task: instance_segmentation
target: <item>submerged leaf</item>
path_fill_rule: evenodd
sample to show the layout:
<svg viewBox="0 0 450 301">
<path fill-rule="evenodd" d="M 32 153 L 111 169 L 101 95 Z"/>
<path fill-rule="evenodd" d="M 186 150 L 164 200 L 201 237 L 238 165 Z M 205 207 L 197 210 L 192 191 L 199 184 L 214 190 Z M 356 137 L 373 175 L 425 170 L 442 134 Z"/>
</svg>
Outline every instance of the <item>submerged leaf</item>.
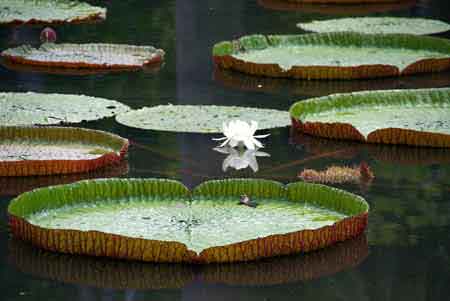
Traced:
<svg viewBox="0 0 450 301">
<path fill-rule="evenodd" d="M 238 179 L 205 182 L 190 192 L 178 181 L 159 179 L 104 179 L 93 181 L 84 181 L 73 184 L 40 189 L 22 195 L 12 201 L 8 209 L 12 231 L 16 237 L 35 243 L 42 248 L 64 252 L 70 249 L 72 253 L 161 262 L 194 262 L 199 263 L 244 261 L 285 254 L 318 249 L 360 234 L 367 224 L 368 205 L 362 198 L 344 191 L 316 184 L 296 183 L 285 187 L 280 183 L 266 180 Z M 249 195 L 257 207 L 240 206 L 239 201 L 242 194 Z M 77 239 L 65 239 L 76 232 Z"/>
<path fill-rule="evenodd" d="M 128 111 L 129 107 L 116 101 L 100 98 L 81 95 L 59 94 L 49 94 L 29 92 L 25 93 L 0 93 L 0 125 L 31 125 L 35 124 L 42 125 L 68 123 L 77 123 L 83 121 L 95 120 L 116 115 Z"/>
<path fill-rule="evenodd" d="M 160 63 L 163 59 L 165 52 L 161 49 L 157 49 L 151 46 L 139 46 L 120 44 L 60 44 L 46 43 L 37 48 L 27 45 L 21 46 L 5 50 L 0 54 L 4 59 L 14 63 L 63 68 L 111 69 L 134 69 L 149 65 Z"/>
<path fill-rule="evenodd" d="M 418 35 L 422 35 L 433 34 L 443 32 L 450 30 L 450 24 L 439 20 L 426 19 L 422 18 L 388 17 L 361 17 L 359 18 L 346 18 L 326 20 L 314 21 L 307 23 L 298 23 L 297 27 L 308 31 L 324 33 L 325 32 L 349 32 L 374 33 L 388 34 L 389 33 L 398 33 Z"/>
<path fill-rule="evenodd" d="M 450 42 L 445 39 L 396 34 L 367 34 L 343 32 L 325 33 L 297 35 L 257 35 L 245 36 L 235 41 L 220 42 L 214 46 L 213 53 L 215 63 L 222 68 L 235 70 L 250 74 L 277 77 L 289 77 L 309 79 L 350 79 L 383 77 L 435 71 L 442 71 L 450 68 Z"/>
<path fill-rule="evenodd" d="M 423 146 L 450 147 L 450 88 L 435 89 L 370 91 L 342 94 L 337 94 L 319 98 L 315 98 L 295 103 L 290 110 L 296 128 L 306 133 L 324 137 L 356 140 L 380 143 L 418 145 Z"/>
<path fill-rule="evenodd" d="M 144 129 L 181 132 L 212 133 L 222 132 L 222 124 L 232 119 L 249 120 L 253 120 L 257 122 L 260 129 L 266 129 L 278 127 L 284 127 L 290 124 L 289 112 L 276 110 L 230 106 L 200 105 L 196 106 L 192 105 L 161 105 L 153 107 L 147 107 L 137 110 L 133 110 L 115 117 L 118 122 L 127 126 Z"/>
<path fill-rule="evenodd" d="M 106 18 L 106 8 L 93 6 L 85 2 L 73 0 L 0 0 L 0 24 L 41 24 L 64 23 L 77 23 L 102 20 Z"/>
</svg>

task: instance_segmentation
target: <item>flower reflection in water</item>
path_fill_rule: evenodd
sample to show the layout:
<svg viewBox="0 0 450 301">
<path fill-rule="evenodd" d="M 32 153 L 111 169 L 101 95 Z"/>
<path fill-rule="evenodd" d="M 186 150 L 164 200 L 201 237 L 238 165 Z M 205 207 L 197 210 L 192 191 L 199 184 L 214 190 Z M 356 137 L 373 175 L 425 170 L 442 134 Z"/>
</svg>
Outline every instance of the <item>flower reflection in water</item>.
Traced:
<svg viewBox="0 0 450 301">
<path fill-rule="evenodd" d="M 228 146 L 224 147 L 217 147 L 212 149 L 216 151 L 225 154 L 229 154 L 224 160 L 222 166 L 223 171 L 226 172 L 229 167 L 239 170 L 249 167 L 255 172 L 259 170 L 258 163 L 256 157 L 270 157 L 270 154 L 264 152 L 258 151 L 258 148 L 252 149 L 234 148 Z"/>
</svg>

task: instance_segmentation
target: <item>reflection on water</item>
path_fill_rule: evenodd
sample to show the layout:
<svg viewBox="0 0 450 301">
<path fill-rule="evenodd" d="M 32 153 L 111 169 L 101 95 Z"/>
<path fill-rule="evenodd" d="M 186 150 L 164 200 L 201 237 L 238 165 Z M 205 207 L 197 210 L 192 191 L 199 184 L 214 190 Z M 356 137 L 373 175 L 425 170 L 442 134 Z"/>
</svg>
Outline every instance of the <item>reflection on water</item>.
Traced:
<svg viewBox="0 0 450 301">
<path fill-rule="evenodd" d="M 25 243 L 13 239 L 9 240 L 9 260 L 15 267 L 23 272 L 37 277 L 59 281 L 105 288 L 124 289 L 142 289 L 180 288 L 195 280 L 200 280 L 210 283 L 219 283 L 243 286 L 277 285 L 286 283 L 304 281 L 327 276 L 356 266 L 363 262 L 368 255 L 368 247 L 365 234 L 354 239 L 343 242 L 329 248 L 305 254 L 275 258 L 258 262 L 227 264 L 192 265 L 174 264 L 157 264 L 111 260 L 85 256 L 74 256 L 49 252 L 37 249 Z"/>
<path fill-rule="evenodd" d="M 252 172 L 257 172 L 259 168 L 258 162 L 256 157 L 270 157 L 270 154 L 260 151 L 257 149 L 250 150 L 252 149 L 233 148 L 228 146 L 229 147 L 219 147 L 213 148 L 213 150 L 223 154 L 227 154 L 228 155 L 223 161 L 222 165 L 222 169 L 225 173 L 229 167 L 233 168 L 237 170 L 244 169 L 249 167 L 254 171 Z"/>
<path fill-rule="evenodd" d="M 214 80 L 221 84 L 225 87 L 245 91 L 263 92 L 272 94 L 287 93 L 291 95 L 312 97 L 321 96 L 337 93 L 345 93 L 357 91 L 370 90 L 405 89 L 428 88 L 437 88 L 450 86 L 450 72 L 417 75 L 411 76 L 391 78 L 362 80 L 334 80 L 330 81 L 316 80 L 298 80 L 252 76 L 234 71 L 226 70 L 219 68 L 214 68 Z"/>
<path fill-rule="evenodd" d="M 124 160 L 117 164 L 110 165 L 92 172 L 72 174 L 45 176 L 10 177 L 0 177 L 0 196 L 16 196 L 24 192 L 32 190 L 40 187 L 44 187 L 63 184 L 67 184 L 86 179 L 104 178 L 119 177 L 127 174 L 129 170 L 128 162 Z"/>
<path fill-rule="evenodd" d="M 159 266 L 83 258 L 82 263 L 73 257 L 37 251 L 38 256 L 24 255 L 25 251 L 8 254 L 9 237 L 6 210 L 11 197 L 0 196 L 0 269 L 2 300 L 180 300 L 382 300 L 447 300 L 450 293 L 450 242 L 448 238 L 450 227 L 449 185 L 450 181 L 450 151 L 441 149 L 373 145 L 329 140 L 305 136 L 290 136 L 288 129 L 273 129 L 265 142 L 264 152 L 270 153 L 270 158 L 257 158 L 259 170 L 256 174 L 249 168 L 238 170 L 228 168 L 225 174 L 221 168 L 225 155 L 211 150 L 215 145 L 209 135 L 164 133 L 127 128 L 110 119 L 81 124 L 86 127 L 114 132 L 129 139 L 132 143 L 129 154 L 129 177 L 168 177 L 180 180 L 191 188 L 206 180 L 228 177 L 258 177 L 288 182 L 298 181 L 297 174 L 305 168 L 321 170 L 333 164 L 352 166 L 362 161 L 369 164 L 376 176 L 368 191 L 362 191 L 354 185 L 340 184 L 348 191 L 364 195 L 371 207 L 367 237 L 371 255 L 365 258 L 368 246 L 340 255 L 320 255 L 332 250 L 237 266 L 208 267 L 208 272 L 197 267 Z M 11 70 L 0 66 L 0 91 L 26 91 L 83 94 L 118 100 L 134 108 L 170 103 L 236 105 L 287 110 L 293 102 L 306 97 L 358 90 L 417 88 L 450 86 L 449 73 L 431 74 L 381 80 L 328 82 L 256 78 L 236 73 L 216 75 L 211 58 L 211 48 L 216 42 L 258 32 L 265 34 L 282 33 L 291 34 L 302 33 L 294 26 L 299 22 L 336 17 L 331 5 L 309 6 L 312 10 L 272 10 L 262 6 L 263 0 L 204 1 L 192 0 L 161 0 L 107 1 L 93 0 L 89 2 L 108 6 L 108 18 L 100 24 L 56 26 L 59 41 L 79 43 L 99 42 L 153 45 L 166 51 L 165 65 L 156 73 L 134 72 L 78 75 L 59 75 L 21 70 Z M 450 0 L 419 0 L 416 5 L 408 1 L 382 5 L 383 13 L 373 11 L 374 15 L 421 16 L 450 22 Z M 39 44 L 39 33 L 43 27 L 0 27 L 0 50 L 26 43 Z M 0 190 L 12 196 L 28 185 L 23 178 L 0 183 Z M 133 290 L 126 287 L 156 288 L 154 290 Z M 375 7 L 365 4 L 358 7 L 366 11 Z M 359 13 L 345 8 L 344 16 Z M 161 290 L 156 287 L 179 287 Z"/>
</svg>

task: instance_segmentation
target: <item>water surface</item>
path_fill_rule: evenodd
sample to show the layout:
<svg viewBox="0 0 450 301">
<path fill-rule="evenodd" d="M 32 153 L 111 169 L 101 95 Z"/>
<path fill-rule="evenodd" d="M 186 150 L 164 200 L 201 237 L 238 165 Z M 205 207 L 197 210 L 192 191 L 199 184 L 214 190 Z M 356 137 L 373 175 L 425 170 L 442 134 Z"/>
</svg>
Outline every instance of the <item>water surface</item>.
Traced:
<svg viewBox="0 0 450 301">
<path fill-rule="evenodd" d="M 272 157 L 258 157 L 259 171 L 255 174 L 251 169 L 222 171 L 223 155 L 212 150 L 215 145 L 211 135 L 165 133 L 130 128 L 120 125 L 111 118 L 95 122 L 83 123 L 83 127 L 107 130 L 129 138 L 132 143 L 128 159 L 129 177 L 168 177 L 180 180 L 190 188 L 208 179 L 236 176 L 269 178 L 286 183 L 297 180 L 297 174 L 307 167 L 322 170 L 331 165 L 355 165 L 365 160 L 373 170 L 375 177 L 370 186 L 344 185 L 339 186 L 366 197 L 371 206 L 367 238 L 308 255 L 285 257 L 245 265 L 212 266 L 207 268 L 108 261 L 43 253 L 10 239 L 7 223 L 6 209 L 12 195 L 0 197 L 0 272 L 2 300 L 300 300 L 447 300 L 450 293 L 450 237 L 450 155 L 447 150 L 353 144 L 292 135 L 288 128 L 271 130 L 264 150 Z M 166 50 L 166 62 L 160 69 L 137 72 L 75 75 L 50 74 L 28 70 L 13 71 L 0 66 L 0 91 L 24 91 L 83 94 L 118 100 L 134 108 L 162 104 L 196 104 L 241 105 L 287 110 L 295 100 L 337 92 L 371 89 L 437 87 L 450 86 L 450 73 L 423 75 L 381 80 L 316 82 L 262 79 L 233 73 L 224 75 L 212 67 L 211 47 L 216 42 L 254 33 L 300 33 L 296 23 L 335 17 L 328 8 L 329 16 L 319 12 L 271 10 L 259 5 L 259 1 L 132 0 L 89 1 L 109 7 L 106 23 L 56 26 L 60 42 L 108 42 L 155 46 Z M 450 6 L 447 0 L 422 0 L 410 5 L 398 6 L 399 10 L 375 10 L 372 15 L 430 17 L 450 22 Z M 37 44 L 42 26 L 0 28 L 0 50 L 27 42 Z M 16 183 L 6 182 L 10 185 L 26 185 L 21 178 Z M 439 36 L 450 38 L 448 33 Z"/>
</svg>

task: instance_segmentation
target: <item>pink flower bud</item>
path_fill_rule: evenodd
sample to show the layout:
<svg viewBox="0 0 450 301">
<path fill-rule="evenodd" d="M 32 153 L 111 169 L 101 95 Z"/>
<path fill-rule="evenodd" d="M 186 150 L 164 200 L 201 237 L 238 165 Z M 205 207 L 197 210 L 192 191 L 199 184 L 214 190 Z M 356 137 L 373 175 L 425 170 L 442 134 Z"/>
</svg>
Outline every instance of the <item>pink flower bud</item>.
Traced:
<svg viewBox="0 0 450 301">
<path fill-rule="evenodd" d="M 48 27 L 47 27 L 43 29 L 40 34 L 40 39 L 42 43 L 53 43 L 55 42 L 57 37 L 56 33 L 52 28 Z"/>
</svg>

